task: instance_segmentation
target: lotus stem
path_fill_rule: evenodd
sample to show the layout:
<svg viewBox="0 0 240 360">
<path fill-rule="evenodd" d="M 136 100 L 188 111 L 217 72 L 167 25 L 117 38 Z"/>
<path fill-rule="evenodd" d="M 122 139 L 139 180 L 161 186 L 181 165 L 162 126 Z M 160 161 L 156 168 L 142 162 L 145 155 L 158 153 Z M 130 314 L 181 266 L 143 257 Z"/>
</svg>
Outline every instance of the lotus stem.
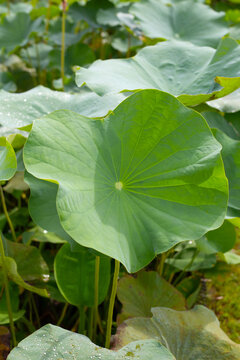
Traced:
<svg viewBox="0 0 240 360">
<path fill-rule="evenodd" d="M 8 274 L 5 259 L 5 253 L 4 249 L 2 236 L 0 236 L 0 250 L 1 254 L 2 266 L 4 281 L 5 292 L 6 296 L 6 300 L 8 312 L 10 326 L 12 338 L 12 342 L 14 347 L 17 346 L 14 324 L 13 319 L 13 315 L 12 311 L 10 295 L 9 290 Z"/>
<path fill-rule="evenodd" d="M 120 262 L 116 260 L 115 261 L 115 267 L 113 280 L 111 296 L 110 295 L 110 300 L 108 312 L 107 327 L 106 338 L 105 347 L 108 348 L 110 347 L 111 331 L 112 327 L 113 313 L 115 300 L 116 296 L 118 279 L 120 266 Z"/>
<path fill-rule="evenodd" d="M 95 263 L 95 278 L 94 295 L 95 293 L 94 300 L 94 308 L 93 327 L 93 341 L 95 341 L 96 335 L 97 324 L 98 310 L 98 304 L 99 298 L 98 300 L 99 290 L 99 281 L 100 263 L 100 257 L 98 256 L 96 256 Z"/>
<path fill-rule="evenodd" d="M 66 12 L 67 0 L 62 0 L 62 33 L 61 50 L 61 72 L 62 86 L 64 92 L 64 76 L 65 58 L 65 28 Z"/>
<path fill-rule="evenodd" d="M 11 220 L 7 210 L 7 208 L 4 195 L 2 186 L 0 184 L 0 194 L 3 210 L 8 223 L 11 231 L 13 240 L 16 242 L 17 242 L 17 240 L 15 232 L 14 227 Z"/>
</svg>

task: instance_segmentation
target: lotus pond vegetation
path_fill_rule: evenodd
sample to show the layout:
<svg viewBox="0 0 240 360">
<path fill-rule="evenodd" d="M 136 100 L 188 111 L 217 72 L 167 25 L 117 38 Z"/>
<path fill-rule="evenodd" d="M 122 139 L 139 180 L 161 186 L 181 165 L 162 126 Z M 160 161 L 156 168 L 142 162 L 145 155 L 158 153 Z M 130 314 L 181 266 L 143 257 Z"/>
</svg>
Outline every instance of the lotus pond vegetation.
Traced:
<svg viewBox="0 0 240 360">
<path fill-rule="evenodd" d="M 188 360 L 240 360 L 240 306 L 239 302 L 240 262 L 240 0 L 0 0 L 0 352 L 0 360 L 87 360 L 91 359 Z"/>
</svg>

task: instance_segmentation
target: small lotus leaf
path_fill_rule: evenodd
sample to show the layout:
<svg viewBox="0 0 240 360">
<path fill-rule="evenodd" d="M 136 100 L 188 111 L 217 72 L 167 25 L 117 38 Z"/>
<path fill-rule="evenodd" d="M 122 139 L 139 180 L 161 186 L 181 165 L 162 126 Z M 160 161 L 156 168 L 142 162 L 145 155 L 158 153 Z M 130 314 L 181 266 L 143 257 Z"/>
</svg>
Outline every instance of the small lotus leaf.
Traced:
<svg viewBox="0 0 240 360">
<path fill-rule="evenodd" d="M 136 278 L 131 276 L 125 276 L 121 278 L 118 284 L 117 296 L 123 306 L 121 314 L 121 317 L 125 318 L 132 317 L 147 317 L 151 316 L 151 307 L 164 306 L 178 310 L 185 310 L 185 300 L 182 294 L 164 279 L 156 272 L 152 271 L 143 271 L 138 274 Z"/>
<path fill-rule="evenodd" d="M 7 180 L 8 180 L 13 177 L 16 172 L 17 168 L 17 162 L 15 153 L 13 148 L 11 144 L 7 141 L 5 137 L 0 137 L 0 181 Z"/>
<path fill-rule="evenodd" d="M 92 251 L 79 245 L 75 246 L 73 252 L 69 244 L 64 244 L 56 255 L 54 263 L 54 273 L 58 287 L 61 293 L 66 299 L 70 303 L 77 306 L 94 306 L 95 288 L 95 275 L 96 257 Z M 110 282 L 111 269 L 110 266 L 110 258 L 102 255 L 100 256 L 99 275 L 99 291 L 98 298 L 99 304 L 103 302 L 107 294 Z"/>
</svg>

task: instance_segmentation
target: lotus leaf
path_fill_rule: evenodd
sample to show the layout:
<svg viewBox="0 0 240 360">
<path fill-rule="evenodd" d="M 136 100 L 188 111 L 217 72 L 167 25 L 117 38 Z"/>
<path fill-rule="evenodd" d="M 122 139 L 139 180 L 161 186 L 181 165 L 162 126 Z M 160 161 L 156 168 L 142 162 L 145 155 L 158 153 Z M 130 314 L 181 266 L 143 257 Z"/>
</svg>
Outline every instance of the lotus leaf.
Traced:
<svg viewBox="0 0 240 360">
<path fill-rule="evenodd" d="M 145 90 L 136 93 L 124 101 L 108 116 L 103 120 L 90 119 L 66 110 L 54 112 L 35 122 L 24 149 L 24 160 L 27 170 L 37 178 L 50 180 L 60 183 L 57 195 L 57 209 L 61 223 L 65 231 L 77 242 L 121 261 L 131 273 L 147 265 L 157 254 L 167 250 L 177 243 L 186 240 L 198 239 L 205 233 L 220 226 L 225 216 L 227 197 L 227 183 L 220 154 L 221 147 L 212 135 L 204 119 L 196 112 L 185 107 L 171 95 L 155 90 Z"/>
<path fill-rule="evenodd" d="M 0 181 L 7 180 L 8 180 L 13 177 L 17 169 L 17 163 L 16 156 L 11 144 L 7 141 L 5 137 L 0 137 Z"/>
<path fill-rule="evenodd" d="M 240 141 L 235 140 L 229 137 L 220 130 L 213 129 L 213 132 L 217 140 L 222 146 L 222 156 L 224 164 L 225 170 L 229 183 L 229 199 L 228 206 L 236 210 L 240 210 Z"/>
<path fill-rule="evenodd" d="M 24 127 L 32 123 L 36 119 L 55 110 L 62 109 L 62 108 L 72 110 L 87 116 L 94 116 L 92 117 L 104 116 L 111 110 L 117 106 L 124 99 L 123 95 L 100 97 L 93 93 L 87 92 L 80 94 L 70 94 L 62 92 L 54 91 L 42 86 L 39 86 L 26 92 L 18 94 L 11 94 L 4 91 L 0 91 L 1 106 L 0 111 L 0 124 L 8 129 L 12 129 Z"/>
<path fill-rule="evenodd" d="M 237 89 L 240 85 L 240 64 L 238 60 L 240 56 L 240 47 L 236 41 L 229 38 L 225 38 L 220 43 L 217 50 L 207 47 L 200 47 L 187 42 L 183 42 L 174 40 L 147 47 L 139 51 L 137 55 L 131 58 L 123 59 L 98 60 L 91 65 L 88 69 L 82 68 L 76 72 L 76 81 L 78 86 L 85 84 L 99 95 L 103 95 L 109 93 L 116 93 L 126 90 L 133 91 L 133 90 L 150 88 L 166 91 L 178 97 L 186 105 L 192 106 L 217 98 L 227 95 Z"/>
<path fill-rule="evenodd" d="M 46 325 L 19 343 L 19 345 L 12 351 L 8 357 L 8 360 L 22 360 L 23 358 L 26 360 L 39 360 L 40 357 L 45 360 L 54 360 L 58 359 L 71 360 L 87 360 L 91 359 L 112 360 L 132 360 L 133 358 L 137 360 L 155 360 L 156 358 L 159 360 L 175 360 L 174 356 L 170 354 L 168 350 L 158 342 L 154 340 L 140 341 L 134 342 L 116 352 L 102 348 L 94 344 L 86 337 L 52 325 Z"/>
<path fill-rule="evenodd" d="M 54 183 L 38 179 L 25 171 L 25 180 L 28 184 L 30 186 L 31 192 L 28 204 L 29 211 L 32 218 L 35 223 L 41 227 L 46 231 L 52 232 L 64 239 L 69 240 L 69 235 L 64 231 L 62 227 L 57 213 L 56 204 L 56 198 L 58 189 L 58 185 Z"/>
<path fill-rule="evenodd" d="M 58 287 L 61 293 L 66 299 L 70 303 L 77 306 L 83 305 L 86 306 L 94 306 L 95 287 L 94 283 L 95 275 L 95 268 L 96 256 L 89 250 L 79 245 L 74 247 L 74 251 L 72 251 L 69 244 L 64 244 L 55 257 L 54 268 L 54 273 Z M 99 280 L 99 292 L 98 296 L 99 304 L 103 302 L 107 294 L 110 282 L 110 258 L 102 255 L 100 257 Z"/>
<path fill-rule="evenodd" d="M 192 4 L 192 0 L 180 1 L 171 4 L 164 2 L 161 0 L 144 0 L 134 4 L 131 8 L 130 12 L 134 15 L 137 23 L 147 37 L 152 38 L 174 39 L 188 41 L 196 45 L 205 46 L 217 47 L 218 44 L 221 37 L 228 33 L 228 25 L 224 18 L 225 18 L 225 12 L 217 12 L 213 10 L 208 6 L 200 3 Z"/>
<path fill-rule="evenodd" d="M 210 101 L 209 100 L 208 105 L 219 110 L 223 112 L 230 113 L 234 113 L 240 111 L 240 88 L 232 93 L 222 98 L 215 100 Z"/>
<path fill-rule="evenodd" d="M 155 338 L 159 340 L 163 345 L 167 347 L 177 360 L 211 360 L 215 359 L 220 360 L 238 360 L 240 357 L 240 345 L 233 342 L 228 337 L 220 328 L 218 320 L 212 311 L 202 306 L 195 306 L 194 309 L 187 311 L 178 311 L 171 309 L 161 307 L 152 309 L 153 318 L 141 318 L 129 319 L 119 327 L 115 340 L 115 347 L 120 348 L 132 341 Z"/>
<path fill-rule="evenodd" d="M 208 254 L 220 252 L 224 253 L 230 250 L 234 247 L 236 240 L 236 233 L 234 225 L 229 222 L 230 221 L 225 220 L 222 226 L 219 228 L 213 231 L 208 232 L 203 238 L 197 241 L 197 245 L 200 250 Z"/>
<path fill-rule="evenodd" d="M 136 278 L 129 276 L 125 276 L 121 278 L 118 284 L 117 296 L 123 306 L 121 316 L 126 318 L 131 317 L 147 317 L 151 316 L 151 307 L 164 306 L 178 310 L 185 310 L 185 300 L 182 294 L 164 279 L 156 272 L 152 271 L 141 271 Z"/>
<path fill-rule="evenodd" d="M 0 26 L 0 47 L 5 49 L 9 52 L 13 50 L 17 47 L 26 45 L 28 41 L 30 35 L 33 31 L 37 31 L 42 20 L 41 17 L 34 21 L 31 21 L 30 15 L 25 12 L 20 12 L 18 13 L 9 15 L 4 18 L 3 22 Z"/>
</svg>

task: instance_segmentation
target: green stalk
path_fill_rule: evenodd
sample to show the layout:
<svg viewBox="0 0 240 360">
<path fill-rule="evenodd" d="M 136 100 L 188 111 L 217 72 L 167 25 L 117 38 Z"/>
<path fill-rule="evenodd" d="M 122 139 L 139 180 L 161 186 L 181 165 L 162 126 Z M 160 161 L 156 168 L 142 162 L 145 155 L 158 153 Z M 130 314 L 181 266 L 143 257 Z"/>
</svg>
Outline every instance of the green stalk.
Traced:
<svg viewBox="0 0 240 360">
<path fill-rule="evenodd" d="M 111 332 L 112 326 L 113 314 L 115 299 L 116 298 L 117 286 L 118 279 L 120 266 L 120 262 L 117 260 L 115 260 L 115 267 L 113 280 L 111 296 L 110 295 L 110 300 L 108 312 L 107 327 L 106 336 L 105 347 L 108 348 L 110 347 Z"/>
<path fill-rule="evenodd" d="M 50 20 L 51 8 L 51 0 L 48 0 L 48 8 L 46 18 L 45 32 L 47 36 L 48 33 Z"/>
<path fill-rule="evenodd" d="M 67 0 L 62 0 L 62 33 L 61 50 L 61 70 L 62 86 L 64 92 L 64 75 L 65 57 L 65 28 L 66 12 Z"/>
<path fill-rule="evenodd" d="M 94 307 L 90 307 L 89 310 L 89 315 L 88 330 L 88 337 L 91 339 L 89 340 L 93 340 L 93 326 L 94 310 L 95 310 Z"/>
<path fill-rule="evenodd" d="M 93 341 L 95 341 L 96 337 L 97 324 L 98 310 L 98 304 L 99 286 L 99 280 L 100 262 L 100 257 L 98 256 L 96 256 L 95 263 L 95 288 L 94 295 L 95 293 L 94 300 L 94 308 L 93 327 Z"/>
<path fill-rule="evenodd" d="M 57 327 L 58 325 L 59 327 L 62 322 L 66 314 L 67 309 L 69 304 L 67 303 L 65 303 L 65 304 L 62 311 L 61 315 L 57 323 Z"/>
<path fill-rule="evenodd" d="M 1 200 L 4 213 L 10 228 L 12 235 L 13 240 L 16 242 L 17 242 L 17 240 L 14 228 L 11 220 L 8 213 L 5 200 L 2 186 L 0 184 L 0 196 Z"/>
<path fill-rule="evenodd" d="M 81 306 L 79 306 L 79 314 L 80 318 L 79 321 L 80 319 L 79 324 L 78 331 L 80 334 L 84 334 L 85 330 L 85 310 L 83 305 Z"/>
<path fill-rule="evenodd" d="M 164 267 L 164 265 L 167 255 L 166 251 L 165 253 L 162 253 L 160 257 L 160 262 L 158 268 L 159 275 L 162 276 Z"/>
<path fill-rule="evenodd" d="M 185 267 L 183 270 L 175 280 L 173 283 L 174 286 L 176 286 L 182 279 L 185 273 L 192 265 L 195 259 L 199 253 L 199 250 L 196 248 L 194 253 L 190 261 Z"/>
<path fill-rule="evenodd" d="M 4 249 L 2 236 L 0 236 L 1 241 L 0 242 L 0 250 L 1 254 L 2 266 L 4 281 L 5 290 L 7 306 L 9 319 L 10 326 L 12 337 L 13 347 L 17 346 L 14 324 L 13 320 L 13 316 L 11 304 L 9 289 L 8 276 L 7 269 L 5 261 L 5 254 Z"/>
</svg>

